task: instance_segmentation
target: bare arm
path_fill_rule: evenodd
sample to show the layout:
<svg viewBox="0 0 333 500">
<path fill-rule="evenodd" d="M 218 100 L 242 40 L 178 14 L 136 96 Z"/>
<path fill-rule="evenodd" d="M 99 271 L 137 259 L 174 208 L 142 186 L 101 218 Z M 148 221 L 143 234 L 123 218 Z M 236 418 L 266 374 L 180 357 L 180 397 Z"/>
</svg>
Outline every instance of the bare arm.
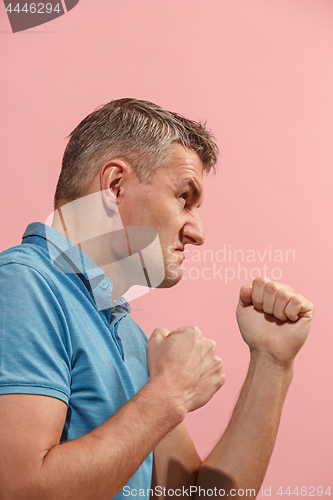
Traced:
<svg viewBox="0 0 333 500">
<path fill-rule="evenodd" d="M 44 396 L 30 395 L 4 395 L 0 397 L 0 437 L 1 445 L 0 474 L 0 498 L 7 500 L 34 499 L 78 499 L 82 500 L 94 498 L 100 500 L 109 499 L 117 494 L 156 445 L 181 419 L 181 415 L 178 411 L 171 412 L 170 404 L 157 394 L 163 394 L 164 386 L 157 381 L 147 385 L 129 402 L 105 423 L 90 433 L 73 441 L 59 444 L 67 409 L 66 404 L 57 399 Z"/>
<path fill-rule="evenodd" d="M 230 495 L 231 489 L 233 497 L 238 489 L 248 490 L 247 496 L 255 497 L 258 493 L 266 472 L 275 442 L 284 401 L 294 370 L 294 358 L 306 340 L 313 315 L 313 305 L 288 287 L 280 284 L 273 284 L 264 278 L 256 279 L 252 287 L 243 287 L 237 313 L 240 329 L 244 339 L 250 348 L 251 358 L 248 373 L 237 403 L 227 428 L 219 442 L 210 454 L 202 463 L 197 460 L 194 445 L 185 437 L 175 436 L 171 445 L 172 432 L 168 436 L 169 443 L 164 438 L 154 452 L 154 465 L 155 469 L 153 487 L 161 484 L 168 489 L 187 487 L 187 492 L 196 498 L 199 487 L 206 489 L 221 490 L 221 496 Z M 171 474 L 167 472 L 171 469 L 179 472 Z"/>
<path fill-rule="evenodd" d="M 196 484 L 206 489 L 214 487 L 227 491 L 241 489 L 248 490 L 247 496 L 254 498 L 258 494 L 266 472 L 274 447 L 285 397 L 293 375 L 293 369 L 287 370 L 279 370 L 270 365 L 266 366 L 262 361 L 252 357 L 246 379 L 229 423 L 220 441 L 202 464 L 197 479 Z"/>
<path fill-rule="evenodd" d="M 206 459 L 202 462 L 199 457 L 192 441 L 182 424 L 168 434 L 157 446 L 154 452 L 154 469 L 152 485 L 152 489 L 159 485 L 169 489 L 180 489 L 183 497 L 183 486 L 192 498 L 196 498 L 199 488 L 221 490 L 221 496 L 230 496 L 230 490 L 239 489 L 250 490 L 247 496 L 254 498 L 258 493 L 266 472 L 274 446 L 285 396 L 293 374 L 293 370 L 279 371 L 270 366 L 265 366 L 258 360 L 252 357 L 246 379 L 229 423 L 221 439 Z M 185 492 L 184 498 L 188 497 Z"/>
<path fill-rule="evenodd" d="M 4 500 L 68 500 L 109 500 L 121 490 L 147 456 L 166 435 L 182 421 L 188 410 L 204 405 L 224 382 L 221 360 L 212 355 L 212 343 L 203 338 L 198 329 L 190 327 L 166 338 L 160 330 L 153 334 L 150 343 L 150 350 L 157 352 L 150 364 L 151 377 L 146 386 L 106 422 L 88 434 L 76 440 L 59 444 L 67 409 L 65 403 L 54 398 L 34 395 L 0 395 L 0 498 Z"/>
</svg>

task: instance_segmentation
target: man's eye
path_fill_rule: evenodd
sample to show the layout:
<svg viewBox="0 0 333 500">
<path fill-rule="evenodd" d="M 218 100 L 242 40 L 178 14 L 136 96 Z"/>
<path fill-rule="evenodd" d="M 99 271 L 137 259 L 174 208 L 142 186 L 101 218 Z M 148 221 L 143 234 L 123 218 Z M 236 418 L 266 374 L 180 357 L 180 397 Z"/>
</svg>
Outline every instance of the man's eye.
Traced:
<svg viewBox="0 0 333 500">
<path fill-rule="evenodd" d="M 178 197 L 181 199 L 185 201 L 185 207 L 186 205 L 186 201 L 188 197 L 188 193 L 183 193 Z"/>
</svg>

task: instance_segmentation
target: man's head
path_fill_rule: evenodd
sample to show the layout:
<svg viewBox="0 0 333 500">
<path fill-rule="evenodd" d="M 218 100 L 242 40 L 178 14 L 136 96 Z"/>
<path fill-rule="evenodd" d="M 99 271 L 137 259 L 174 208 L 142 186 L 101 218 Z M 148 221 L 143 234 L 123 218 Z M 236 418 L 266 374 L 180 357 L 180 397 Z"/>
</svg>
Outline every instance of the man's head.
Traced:
<svg viewBox="0 0 333 500">
<path fill-rule="evenodd" d="M 216 165 L 218 152 L 212 133 L 204 124 L 189 120 L 177 114 L 166 110 L 150 102 L 125 98 L 112 101 L 96 110 L 85 118 L 72 132 L 63 157 L 62 168 L 55 194 L 55 209 L 60 204 L 72 201 L 84 195 L 88 190 L 93 179 L 106 162 L 113 158 L 122 158 L 128 162 L 137 175 L 140 182 L 147 183 L 151 182 L 155 173 L 164 165 L 174 143 L 178 143 L 189 149 L 193 149 L 198 155 L 203 165 L 204 171 L 208 172 Z"/>
<path fill-rule="evenodd" d="M 203 230 L 197 210 L 203 199 L 203 172 L 209 172 L 216 165 L 218 150 L 211 132 L 203 124 L 189 120 L 149 102 L 132 99 L 122 99 L 117 101 L 112 101 L 85 118 L 72 133 L 64 155 L 62 169 L 55 196 L 55 209 L 74 200 L 87 199 L 92 193 L 101 192 L 104 208 L 100 227 L 102 235 L 116 213 L 120 216 L 126 234 L 127 244 L 123 238 L 112 239 L 113 260 L 125 263 L 130 246 L 126 227 L 145 226 L 156 230 L 161 244 L 165 277 L 160 287 L 171 287 L 182 278 L 183 251 L 186 244 L 201 245 L 204 239 Z M 149 266 L 152 271 L 156 266 L 156 275 L 160 274 L 161 256 L 157 260 L 153 252 L 149 258 Z M 90 212 L 90 218 L 96 231 L 98 218 Z M 84 226 L 88 228 L 88 218 L 84 219 Z"/>
<path fill-rule="evenodd" d="M 184 249 L 186 244 L 201 245 L 204 241 L 204 234 L 198 210 L 203 200 L 204 193 L 203 180 L 203 164 L 199 157 L 192 149 L 188 149 L 176 143 L 171 146 L 170 153 L 163 167 L 158 170 L 150 183 L 140 183 L 136 175 L 133 175 L 126 163 L 116 160 L 106 165 L 101 174 L 99 181 L 103 188 L 104 203 L 112 209 L 112 205 L 107 196 L 107 186 L 111 185 L 122 223 L 125 228 L 130 226 L 152 228 L 157 232 L 162 252 L 164 267 L 164 278 L 159 287 L 170 287 L 179 282 L 183 275 L 182 265 L 184 257 Z M 155 252 L 149 254 L 148 265 L 151 271 L 155 268 L 158 272 L 160 261 L 155 259 Z"/>
</svg>

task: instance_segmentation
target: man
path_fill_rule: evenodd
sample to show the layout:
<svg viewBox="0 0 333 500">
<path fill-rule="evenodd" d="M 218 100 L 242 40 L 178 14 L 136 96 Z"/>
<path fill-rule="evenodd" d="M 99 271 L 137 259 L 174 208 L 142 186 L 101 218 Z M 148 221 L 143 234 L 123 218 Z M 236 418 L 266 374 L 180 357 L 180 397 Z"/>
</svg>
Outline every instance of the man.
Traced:
<svg viewBox="0 0 333 500">
<path fill-rule="evenodd" d="M 204 237 L 198 209 L 203 200 L 203 171 L 208 172 L 216 164 L 217 150 L 210 132 L 202 125 L 185 119 L 148 102 L 124 99 L 109 103 L 85 118 L 73 132 L 66 149 L 55 198 L 55 212 L 52 227 L 38 223 L 28 226 L 20 246 L 5 251 L 0 258 L 1 293 L 0 438 L 0 499 L 106 499 L 133 496 L 202 496 L 209 488 L 215 496 L 254 496 L 258 493 L 273 449 L 285 396 L 293 375 L 294 358 L 308 337 L 314 306 L 290 287 L 261 278 L 241 288 L 237 316 L 241 333 L 250 350 L 251 357 L 248 374 L 228 426 L 219 442 L 205 460 L 201 461 L 182 422 L 187 413 L 205 405 L 225 381 L 221 359 L 215 355 L 215 342 L 205 338 L 195 326 L 177 328 L 173 333 L 158 327 L 148 340 L 129 315 L 129 305 L 120 297 L 133 285 L 171 287 L 181 280 L 183 253 L 186 244 L 202 245 Z"/>
</svg>

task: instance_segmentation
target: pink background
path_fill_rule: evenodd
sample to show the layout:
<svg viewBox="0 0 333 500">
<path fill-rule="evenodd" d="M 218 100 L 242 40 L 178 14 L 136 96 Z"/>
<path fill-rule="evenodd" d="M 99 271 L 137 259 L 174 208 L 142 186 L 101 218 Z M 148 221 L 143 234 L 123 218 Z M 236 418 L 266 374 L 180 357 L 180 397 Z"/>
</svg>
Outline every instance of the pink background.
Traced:
<svg viewBox="0 0 333 500">
<path fill-rule="evenodd" d="M 316 315 L 310 338 L 298 356 L 296 374 L 287 398 L 275 451 L 265 481 L 265 488 L 272 487 L 272 498 L 282 498 L 275 493 L 279 487 L 330 486 L 333 493 L 332 398 L 332 232 L 333 32 L 333 2 L 329 0 L 121 0 L 82 0 L 71 12 L 49 23 L 25 32 L 12 34 L 3 4 L 0 4 L 0 31 L 2 83 L 1 104 L 1 203 L 0 251 L 19 242 L 26 225 L 33 221 L 44 221 L 51 212 L 53 195 L 67 136 L 82 118 L 98 106 L 112 99 L 127 96 L 150 100 L 194 119 L 206 119 L 216 135 L 222 152 L 219 173 L 205 180 L 206 199 L 200 213 L 207 234 L 204 249 L 214 252 L 225 248 L 260 251 L 295 250 L 295 262 L 270 262 L 268 251 L 263 261 L 239 263 L 245 268 L 280 267 L 282 274 L 280 280 L 292 285 L 316 304 Z M 171 329 L 188 324 L 197 324 L 206 336 L 216 338 L 227 376 L 227 383 L 207 406 L 187 417 L 186 422 L 201 455 L 207 455 L 226 425 L 246 372 L 249 352 L 239 335 L 234 316 L 239 287 L 250 279 L 232 279 L 225 284 L 225 267 L 237 269 L 237 262 L 214 262 L 223 279 L 213 275 L 213 262 L 193 262 L 190 252 L 185 263 L 187 278 L 173 289 L 153 291 L 132 302 L 133 315 L 149 336 L 154 327 L 163 326 Z"/>
</svg>

